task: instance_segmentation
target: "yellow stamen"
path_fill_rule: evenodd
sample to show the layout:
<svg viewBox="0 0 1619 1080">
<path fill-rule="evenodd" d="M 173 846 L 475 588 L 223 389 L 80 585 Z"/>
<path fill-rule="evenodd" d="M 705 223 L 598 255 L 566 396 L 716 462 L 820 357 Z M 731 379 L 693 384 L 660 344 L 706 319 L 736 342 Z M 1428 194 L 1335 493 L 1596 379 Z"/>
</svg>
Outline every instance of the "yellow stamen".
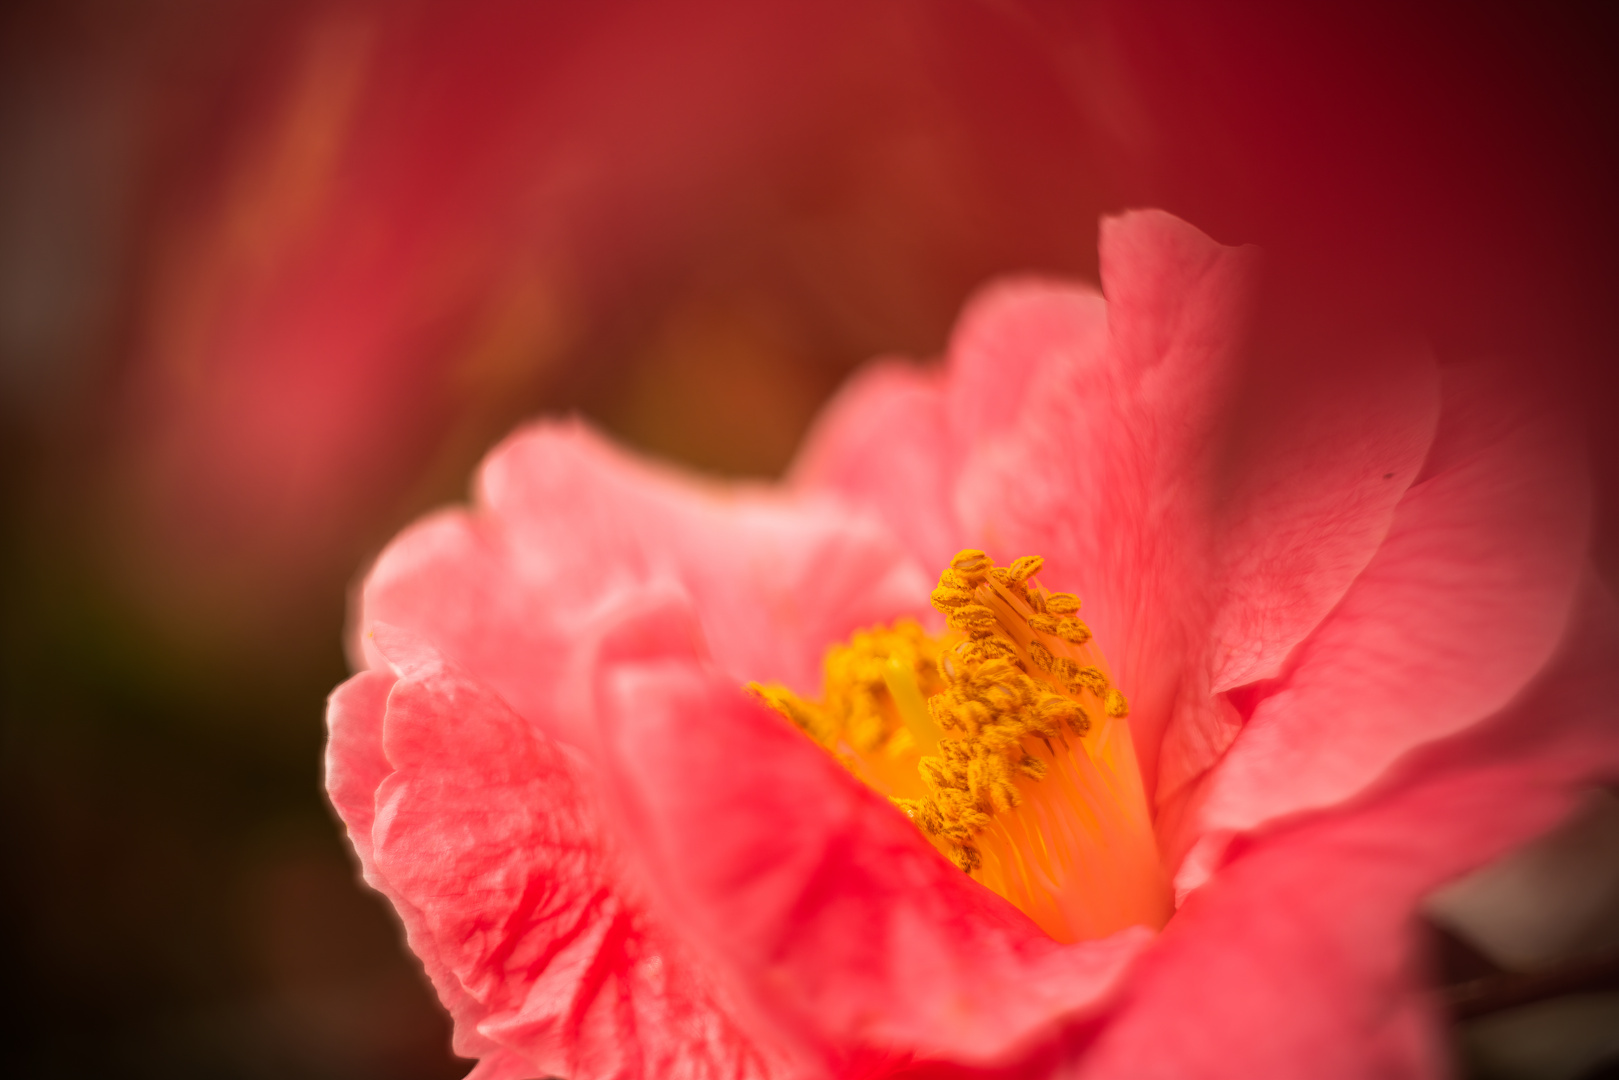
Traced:
<svg viewBox="0 0 1619 1080">
<path fill-rule="evenodd" d="M 934 753 L 942 734 L 927 711 L 926 699 L 943 688 L 936 662 L 943 643 L 929 635 L 914 619 L 901 619 L 891 626 L 858 630 L 847 644 L 830 647 L 824 660 L 823 701 L 811 703 L 780 685 L 750 684 L 749 690 L 834 755 L 864 783 L 889 797 L 921 797 L 925 792 L 917 766 L 922 753 Z"/>
<path fill-rule="evenodd" d="M 1071 594 L 1050 592 L 1033 582 L 1043 560 L 1028 555 L 1000 568 L 981 551 L 965 550 L 955 557 L 931 597 L 951 628 L 942 640 L 929 637 L 912 619 L 864 631 L 827 653 L 822 704 L 808 702 L 782 687 L 752 685 L 753 692 L 838 758 L 862 781 L 891 798 L 946 855 L 965 871 L 1012 902 L 1058 941 L 1097 938 L 1132 925 L 1162 926 L 1172 910 L 1126 718 L 1129 709 L 1088 629 L 1076 616 L 1081 602 Z"/>
<path fill-rule="evenodd" d="M 892 702 L 900 717 L 913 738 L 915 747 L 921 754 L 936 754 L 942 733 L 929 714 L 916 669 L 908 657 L 890 655 L 884 666 L 883 677 Z"/>
</svg>

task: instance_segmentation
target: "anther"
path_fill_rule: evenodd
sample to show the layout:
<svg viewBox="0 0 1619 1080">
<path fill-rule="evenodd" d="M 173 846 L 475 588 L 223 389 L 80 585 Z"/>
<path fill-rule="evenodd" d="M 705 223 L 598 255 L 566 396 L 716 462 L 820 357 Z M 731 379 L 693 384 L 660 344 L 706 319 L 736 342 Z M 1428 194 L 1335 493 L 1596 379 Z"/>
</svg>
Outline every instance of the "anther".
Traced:
<svg viewBox="0 0 1619 1080">
<path fill-rule="evenodd" d="M 1037 575 L 1043 566 L 1043 558 L 1039 556 L 1023 556 L 1014 560 L 1008 569 L 1011 578 L 1020 584 L 1024 584 L 1028 579 Z"/>
<path fill-rule="evenodd" d="M 950 563 L 950 568 L 974 585 L 986 576 L 993 563 L 983 551 L 975 549 L 964 549 L 956 554 Z"/>
<path fill-rule="evenodd" d="M 1081 603 L 1078 597 L 1067 593 L 1049 593 L 1044 598 L 1044 610 L 1050 614 L 1059 616 L 1076 614 L 1080 609 Z"/>
<path fill-rule="evenodd" d="M 1088 627 L 1080 620 L 1070 617 L 1065 617 L 1059 620 L 1055 633 L 1064 640 L 1076 646 L 1083 645 L 1091 639 L 1091 633 Z"/>
<path fill-rule="evenodd" d="M 976 604 L 966 604 L 950 610 L 947 616 L 947 623 L 951 628 L 966 631 L 970 633 L 987 633 L 992 632 L 997 622 L 995 612 L 988 607 Z"/>
<path fill-rule="evenodd" d="M 1109 688 L 1109 684 L 1105 675 L 1095 667 L 1087 667 L 1079 670 L 1074 677 L 1074 682 L 1078 688 L 1087 689 L 1099 697 L 1105 695 Z"/>
<path fill-rule="evenodd" d="M 1059 623 L 1059 619 L 1055 616 L 1044 614 L 1030 614 L 1026 620 L 1030 629 L 1043 633 L 1056 634 Z"/>
</svg>

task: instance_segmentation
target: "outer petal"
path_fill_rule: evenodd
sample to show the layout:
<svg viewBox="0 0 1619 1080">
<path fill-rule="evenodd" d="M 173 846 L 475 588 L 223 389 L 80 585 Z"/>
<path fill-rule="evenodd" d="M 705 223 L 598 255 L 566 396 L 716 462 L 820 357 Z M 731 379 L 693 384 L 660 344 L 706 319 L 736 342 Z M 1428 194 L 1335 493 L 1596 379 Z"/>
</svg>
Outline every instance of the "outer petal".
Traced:
<svg viewBox="0 0 1619 1080">
<path fill-rule="evenodd" d="M 475 1030 L 484 1010 L 461 984 L 431 935 L 423 935 L 415 929 L 423 924 L 423 914 L 412 899 L 398 890 L 377 868 L 373 838 L 377 788 L 394 771 L 383 752 L 383 729 L 388 695 L 398 679 L 391 670 L 359 672 L 330 695 L 327 714 L 329 737 L 325 758 L 326 790 L 345 825 L 367 883 L 390 899 L 406 927 L 409 942 L 439 996 L 455 1022 L 454 1049 L 466 1058 L 488 1055 L 504 1059 L 504 1050 Z"/>
<path fill-rule="evenodd" d="M 377 680 L 363 674 L 357 687 L 333 698 L 335 800 L 353 831 L 362 832 L 366 817 L 355 796 L 361 776 L 376 776 L 379 756 L 392 768 L 375 789 L 375 815 L 370 828 L 369 876 L 395 901 L 409 937 L 455 1017 L 457 1052 L 485 1058 L 479 1076 L 662 1077 L 748 1077 L 778 1075 L 780 1067 L 738 1021 L 716 981 L 641 902 L 600 822 L 576 764 L 487 690 L 411 638 L 393 632 L 380 647 L 395 660 L 395 683 L 380 721 L 357 705 L 375 704 Z"/>
<path fill-rule="evenodd" d="M 1421 993 L 1412 914 L 1420 898 L 1437 885 L 1547 830 L 1577 804 L 1577 784 L 1619 776 L 1619 618 L 1605 592 L 1588 585 L 1578 616 L 1570 624 L 1561 656 L 1511 707 L 1483 727 L 1423 751 L 1364 800 L 1286 827 L 1243 846 L 1207 887 L 1189 899 L 1137 970 L 1128 1002 L 1073 1073 L 1084 1078 L 1227 1077 L 1391 1078 L 1441 1075 L 1444 1055 L 1433 1004 Z M 1265 1017 L 1262 1035 L 1255 1037 L 1255 1017 Z"/>
<path fill-rule="evenodd" d="M 538 424 L 506 441 L 486 462 L 480 482 L 481 510 L 440 515 L 405 533 L 382 554 L 363 587 L 358 625 L 381 621 L 415 629 L 555 737 L 584 748 L 592 741 L 581 715 L 558 707 L 555 695 L 580 625 L 600 605 L 663 582 L 692 599 L 710 655 L 736 680 L 778 680 L 810 693 L 819 687 L 821 653 L 856 628 L 925 608 L 929 578 L 879 524 L 819 497 L 794 501 L 750 486 L 706 484 L 612 448 L 580 424 Z"/>
<path fill-rule="evenodd" d="M 328 703 L 329 738 L 325 756 L 325 788 L 345 825 L 351 842 L 368 878 L 372 871 L 371 829 L 375 818 L 375 790 L 392 769 L 381 751 L 381 731 L 387 696 L 397 679 L 391 671 L 361 671 L 333 690 Z"/>
<path fill-rule="evenodd" d="M 1160 750 L 1157 783 L 1160 835 L 1172 860 L 1186 849 L 1185 808 L 1198 794 L 1190 786 L 1220 758 L 1239 731 L 1244 716 L 1221 694 L 1277 675 L 1291 654 L 1340 601 L 1386 539 L 1398 503 L 1422 467 L 1439 421 L 1439 373 L 1425 349 L 1385 345 L 1357 353 L 1353 367 L 1324 374 L 1280 399 L 1249 401 L 1229 451 L 1232 493 L 1209 524 L 1218 564 L 1210 568 L 1213 612 L 1200 655 L 1191 657 Z"/>
<path fill-rule="evenodd" d="M 1260 429 L 1241 437 L 1239 488 L 1220 519 L 1223 591 L 1212 630 L 1211 689 L 1215 694 L 1279 674 L 1289 654 L 1341 599 L 1387 536 L 1396 506 L 1424 464 L 1440 418 L 1440 372 L 1425 347 L 1394 343 L 1359 353 L 1351 371 L 1326 373 L 1284 398 L 1249 405 L 1262 413 L 1250 420 Z"/>
<path fill-rule="evenodd" d="M 1333 613 L 1300 648 L 1289 671 L 1255 708 L 1251 721 L 1211 781 L 1201 821 L 1217 833 L 1246 830 L 1281 815 L 1354 796 L 1410 749 L 1460 730 L 1501 707 L 1545 664 L 1565 627 L 1583 561 L 1589 503 L 1576 445 L 1554 416 L 1527 410 L 1521 397 L 1488 382 L 1477 368 L 1447 369 L 1447 413 L 1426 480 L 1410 490 L 1399 506 L 1388 539 Z"/>
<path fill-rule="evenodd" d="M 663 612 L 629 625 L 605 646 L 598 687 L 610 748 L 605 755 L 624 818 L 623 835 L 633 837 L 650 878 L 691 935 L 722 955 L 750 996 L 789 1022 L 807 1043 L 821 1046 L 836 1072 L 896 1053 L 974 1062 L 1002 1058 L 1072 1014 L 1098 1007 L 1149 934 L 1138 930 L 1084 945 L 1058 946 L 1011 906 L 961 874 L 926 843 L 912 824 L 775 715 L 743 697 L 728 680 L 667 648 L 665 625 L 677 615 Z"/>
<path fill-rule="evenodd" d="M 377 789 L 394 770 L 384 755 L 382 736 L 388 695 L 398 680 L 392 670 L 360 672 L 336 689 L 330 697 L 328 712 L 329 739 L 326 753 L 325 786 L 360 861 L 365 881 L 391 901 L 406 927 L 412 947 L 439 996 L 455 1022 L 454 1048 L 461 1056 L 482 1058 L 472 1075 L 483 1080 L 516 1080 L 533 1075 L 532 1062 L 483 1036 L 475 1026 L 487 1010 L 464 988 L 436 938 L 416 932 L 426 921 L 421 908 L 377 870 L 373 840 Z"/>
</svg>

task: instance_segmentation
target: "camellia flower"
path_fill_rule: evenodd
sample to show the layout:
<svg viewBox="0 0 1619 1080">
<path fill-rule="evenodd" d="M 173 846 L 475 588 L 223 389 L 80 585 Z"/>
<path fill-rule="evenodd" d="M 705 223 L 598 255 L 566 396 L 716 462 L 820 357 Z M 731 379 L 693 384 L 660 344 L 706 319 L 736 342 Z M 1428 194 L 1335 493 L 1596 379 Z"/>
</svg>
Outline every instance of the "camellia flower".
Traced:
<svg viewBox="0 0 1619 1080">
<path fill-rule="evenodd" d="M 484 463 L 474 508 L 432 516 L 395 540 L 368 576 L 356 609 L 357 674 L 332 695 L 326 783 L 370 883 L 392 899 L 480 1077 L 773 1077 L 1004 1074 L 1082 1076 L 1406 1076 L 1442 1072 L 1444 1048 L 1411 917 L 1428 890 L 1555 824 L 1590 779 L 1619 773 L 1615 613 L 1585 566 L 1588 499 L 1576 442 L 1534 395 L 1492 367 L 1437 367 L 1420 348 L 1390 346 L 1286 392 L 1249 393 L 1240 359 L 1255 258 L 1158 212 L 1104 221 L 1101 294 L 1077 285 L 1025 280 L 990 287 L 967 308 L 942 369 L 880 363 L 832 402 L 783 487 L 705 482 L 632 457 L 576 422 L 542 422 L 513 436 Z"/>
</svg>

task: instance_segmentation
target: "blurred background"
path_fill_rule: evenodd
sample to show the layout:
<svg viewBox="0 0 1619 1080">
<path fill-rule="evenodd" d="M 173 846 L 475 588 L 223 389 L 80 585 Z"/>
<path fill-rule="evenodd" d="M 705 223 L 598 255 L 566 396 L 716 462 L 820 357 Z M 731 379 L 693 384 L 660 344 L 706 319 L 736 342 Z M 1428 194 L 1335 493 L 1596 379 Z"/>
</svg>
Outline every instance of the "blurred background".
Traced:
<svg viewBox="0 0 1619 1080">
<path fill-rule="evenodd" d="M 1028 270 L 1095 280 L 1097 215 L 1145 204 L 1172 210 L 1224 242 L 1263 244 L 1273 267 L 1260 347 L 1299 364 L 1353 362 L 1341 344 L 1390 326 L 1425 333 L 1445 359 L 1498 354 L 1534 373 L 1588 420 L 1601 498 L 1596 557 L 1611 582 L 1619 571 L 1619 18 L 1614 7 L 933 0 L 489 2 L 477 0 L 12 0 L 0 15 L 0 859 L 6 1006 L 0 1065 L 10 1077 L 441 1078 L 461 1076 L 444 1020 L 380 900 L 362 889 L 319 788 L 323 696 L 348 673 L 341 646 L 346 596 L 369 556 L 418 513 L 463 496 L 479 456 L 524 416 L 577 411 L 631 445 L 725 475 L 776 476 L 819 405 L 858 364 L 881 353 L 937 356 L 964 297 L 990 276 Z M 1555 1067 L 1491 1045 L 1479 1025 L 1511 1010 L 1473 997 L 1458 1024 L 1458 1055 L 1471 1075 L 1616 1075 L 1598 1052 Z M 1435 977 L 1458 985 L 1503 963 L 1444 933 L 1434 948 Z M 1612 972 L 1575 989 L 1615 990 Z"/>
</svg>

